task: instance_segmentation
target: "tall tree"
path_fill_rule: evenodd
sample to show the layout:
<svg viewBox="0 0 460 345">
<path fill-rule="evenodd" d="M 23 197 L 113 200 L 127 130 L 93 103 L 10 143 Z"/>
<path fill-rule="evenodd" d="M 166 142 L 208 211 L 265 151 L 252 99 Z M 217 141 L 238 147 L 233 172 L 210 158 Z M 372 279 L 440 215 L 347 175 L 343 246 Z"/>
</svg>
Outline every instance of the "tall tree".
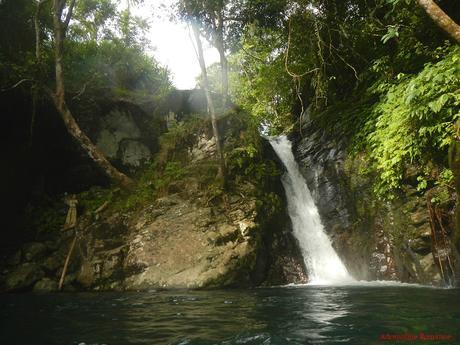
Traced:
<svg viewBox="0 0 460 345">
<path fill-rule="evenodd" d="M 228 62 L 226 54 L 225 34 L 226 22 L 227 18 L 225 12 L 229 0 L 214 0 L 210 1 L 194 0 L 180 0 L 178 4 L 179 8 L 180 16 L 184 18 L 188 21 L 192 21 L 196 23 L 204 36 L 217 50 L 219 54 L 221 71 L 221 82 L 222 104 L 224 107 L 228 100 L 228 91 L 229 87 L 228 82 Z"/>
<path fill-rule="evenodd" d="M 228 101 L 228 92 L 229 88 L 228 73 L 228 62 L 226 54 L 226 49 L 224 39 L 224 15 L 223 11 L 224 7 L 222 5 L 216 13 L 216 32 L 214 42 L 214 44 L 219 53 L 221 69 L 222 87 L 222 106 L 225 107 Z"/>
<path fill-rule="evenodd" d="M 36 66 L 35 71 L 35 79 L 40 80 L 42 75 L 43 66 L 41 50 L 41 38 L 40 21 L 40 17 L 39 19 L 41 9 L 44 3 L 45 3 L 49 0 L 36 0 L 36 7 L 33 19 L 34 24 L 35 38 L 35 64 Z M 32 109 L 30 127 L 30 144 L 32 144 L 35 124 L 35 121 L 39 96 L 39 90 L 38 86 L 34 83 L 31 88 L 32 102 Z"/>
<path fill-rule="evenodd" d="M 55 68 L 55 90 L 50 92 L 51 97 L 68 131 L 96 164 L 114 181 L 123 186 L 128 186 L 132 184 L 132 180 L 114 167 L 91 141 L 88 137 L 80 128 L 68 106 L 65 99 L 65 85 L 63 63 L 64 43 L 66 34 L 72 15 L 76 0 L 72 0 L 67 7 L 67 0 L 53 0 L 53 28 L 54 46 Z M 64 16 L 64 9 L 66 12 Z"/>
<path fill-rule="evenodd" d="M 453 20 L 432 0 L 417 0 L 420 6 L 422 6 L 430 17 L 431 17 L 436 24 L 449 34 L 452 38 L 456 40 L 459 45 L 460 43 L 460 26 Z"/>
<path fill-rule="evenodd" d="M 223 107 L 227 103 L 229 90 L 229 69 L 228 56 L 229 52 L 237 46 L 246 26 L 256 22 L 263 27 L 267 26 L 271 26 L 279 24 L 284 16 L 283 12 L 287 5 L 288 0 L 273 0 L 269 1 L 253 0 L 179 0 L 177 3 L 179 10 L 179 15 L 189 21 L 194 21 L 198 23 L 201 34 L 205 37 L 210 44 L 216 48 L 219 54 L 221 73 L 221 90 Z"/>
<path fill-rule="evenodd" d="M 192 23 L 192 28 L 194 35 L 197 51 L 197 56 L 200 65 L 203 82 L 203 86 L 205 93 L 211 118 L 213 133 L 216 143 L 216 149 L 219 161 L 219 167 L 218 176 L 223 182 L 224 187 L 226 183 L 226 166 L 222 148 L 221 146 L 221 142 L 217 124 L 217 119 L 214 104 L 209 88 L 209 84 L 201 40 L 200 33 L 199 29 L 196 23 Z"/>
</svg>

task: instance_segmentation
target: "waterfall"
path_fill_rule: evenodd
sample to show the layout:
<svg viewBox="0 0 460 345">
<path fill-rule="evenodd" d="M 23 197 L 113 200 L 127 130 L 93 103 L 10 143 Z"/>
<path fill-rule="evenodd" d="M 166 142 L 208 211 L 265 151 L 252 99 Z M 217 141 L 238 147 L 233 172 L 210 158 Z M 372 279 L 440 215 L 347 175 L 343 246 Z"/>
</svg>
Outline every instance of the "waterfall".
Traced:
<svg viewBox="0 0 460 345">
<path fill-rule="evenodd" d="M 298 241 L 310 279 L 310 283 L 317 284 L 336 284 L 353 282 L 354 280 L 350 275 L 333 248 L 329 239 L 325 232 L 316 206 L 304 178 L 301 174 L 298 165 L 293 156 L 291 143 L 285 135 L 279 137 L 270 139 L 271 144 L 278 156 L 286 167 L 287 171 L 282 177 L 282 181 L 287 198 L 289 215 L 291 219 L 293 227 L 293 233 Z"/>
</svg>

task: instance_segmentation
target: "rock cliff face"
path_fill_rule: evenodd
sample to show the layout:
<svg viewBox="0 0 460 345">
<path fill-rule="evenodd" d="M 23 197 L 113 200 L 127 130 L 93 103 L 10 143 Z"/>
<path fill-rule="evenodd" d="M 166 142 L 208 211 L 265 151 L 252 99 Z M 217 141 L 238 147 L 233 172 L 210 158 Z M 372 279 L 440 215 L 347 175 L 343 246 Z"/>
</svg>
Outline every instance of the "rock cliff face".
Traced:
<svg viewBox="0 0 460 345">
<path fill-rule="evenodd" d="M 293 149 L 307 183 L 313 194 L 326 230 L 331 238 L 334 246 L 349 270 L 356 279 L 372 280 L 377 279 L 440 285 L 447 279 L 440 270 L 439 261 L 432 252 L 433 247 L 429 215 L 426 195 L 417 191 L 415 186 L 406 181 L 402 192 L 394 202 L 384 202 L 377 200 L 372 191 L 372 184 L 375 177 L 366 172 L 366 160 L 364 156 L 352 157 L 347 153 L 347 144 L 345 140 L 333 136 L 315 125 L 311 120 L 307 120 L 302 129 L 303 135 L 292 135 Z M 449 253 L 453 260 L 459 256 L 452 245 Z M 451 212 L 446 223 L 452 222 L 453 216 Z"/>
<path fill-rule="evenodd" d="M 225 204 L 211 207 L 204 205 L 203 195 L 195 194 L 196 199 L 192 200 L 185 195 L 176 194 L 161 198 L 132 215 L 110 214 L 102 215 L 98 222 L 86 226 L 84 246 L 86 253 L 80 257 L 81 263 L 76 273 L 76 283 L 86 289 L 126 289 L 171 288 L 192 288 L 234 286 L 255 286 L 264 283 L 285 283 L 302 280 L 303 268 L 295 255 L 296 245 L 288 235 L 289 248 L 284 248 L 279 243 L 275 243 L 273 234 L 266 226 L 274 224 L 263 224 L 259 216 L 255 199 L 241 194 L 250 195 L 250 186 L 246 186 L 239 194 L 230 195 Z M 285 249 L 287 261 L 294 261 L 291 265 L 281 265 L 275 260 L 282 256 L 280 250 Z M 112 242 L 108 236 L 112 236 L 118 230 L 118 241 Z M 282 273 L 273 278 L 268 276 L 270 271 L 278 271 Z"/>
<path fill-rule="evenodd" d="M 128 105 L 121 103 L 115 106 L 104 116 L 98 121 L 98 126 L 93 135 L 97 146 L 105 156 L 113 162 L 125 167 L 125 169 L 135 169 L 140 167 L 151 158 L 152 154 L 158 151 L 158 137 L 166 130 L 165 126 L 165 122 L 160 119 L 155 119 L 147 115 L 139 108 L 133 105 Z"/>
<path fill-rule="evenodd" d="M 77 239 L 64 283 L 64 290 L 135 290 L 155 288 L 202 288 L 232 286 L 245 287 L 261 285 L 276 285 L 306 282 L 303 260 L 291 232 L 289 217 L 281 205 L 284 195 L 278 175 L 271 175 L 260 186 L 242 176 L 233 181 L 230 191 L 224 194 L 210 194 L 208 186 L 203 186 L 201 177 L 191 173 L 184 177 L 174 175 L 172 183 L 163 190 L 165 196 L 145 199 L 139 207 L 128 209 L 117 206 L 116 201 L 120 192 L 112 191 L 115 196 L 107 203 L 89 211 L 83 209 L 75 232 L 58 230 L 42 236 L 37 235 L 36 240 L 5 256 L 0 267 L 0 291 L 17 291 L 33 289 L 39 291 L 55 290 L 69 249 L 76 233 Z M 210 130 L 206 127 L 192 132 L 192 140 L 179 140 L 187 143 L 183 148 L 176 147 L 169 153 L 181 158 L 190 165 L 174 168 L 192 171 L 198 166 L 211 170 L 215 153 L 215 141 L 210 134 Z M 230 117 L 221 121 L 220 126 L 226 146 L 240 142 L 244 132 Z M 263 160 L 276 162 L 276 156 L 268 143 L 262 143 Z M 273 198 L 265 200 L 268 195 Z"/>
<path fill-rule="evenodd" d="M 204 194 L 192 188 L 185 193 L 174 194 L 159 199 L 133 212 L 118 212 L 109 208 L 101 213 L 87 215 L 80 219 L 77 230 L 78 238 L 64 286 L 65 290 L 136 290 L 154 288 L 195 288 L 233 286 L 246 287 L 260 285 L 274 285 L 306 282 L 302 258 L 290 231 L 286 216 L 282 210 L 267 220 L 254 195 L 254 186 L 248 183 L 241 187 L 238 192 L 228 196 L 224 203 L 207 205 Z M 56 289 L 67 251 L 73 238 L 72 232 L 63 233 L 54 241 L 29 243 L 9 257 L 2 271 L 2 290 L 15 291 L 33 288 L 38 291 L 47 291 Z"/>
</svg>

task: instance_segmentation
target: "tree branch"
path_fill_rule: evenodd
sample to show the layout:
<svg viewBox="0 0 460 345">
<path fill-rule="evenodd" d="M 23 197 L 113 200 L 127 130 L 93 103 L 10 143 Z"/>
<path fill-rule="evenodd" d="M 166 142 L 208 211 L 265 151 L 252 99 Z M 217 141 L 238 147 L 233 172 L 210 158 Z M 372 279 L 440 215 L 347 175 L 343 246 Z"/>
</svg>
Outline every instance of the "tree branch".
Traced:
<svg viewBox="0 0 460 345">
<path fill-rule="evenodd" d="M 300 78 L 306 75 L 314 72 L 320 69 L 318 68 L 314 68 L 311 70 L 307 71 L 302 74 L 299 75 L 289 70 L 289 53 L 291 41 L 291 21 L 289 21 L 289 29 L 288 38 L 287 47 L 285 55 L 285 69 L 286 71 L 291 77 L 296 78 Z"/>
<path fill-rule="evenodd" d="M 447 33 L 460 45 L 460 26 L 447 15 L 434 1 L 430 0 L 417 0 L 420 6 L 425 9 L 426 13 L 430 16 L 435 23 Z"/>
<path fill-rule="evenodd" d="M 77 0 L 72 0 L 72 1 L 69 7 L 65 20 L 63 24 L 63 28 L 64 32 L 66 31 L 70 22 L 72 15 L 73 11 L 76 1 Z"/>
<path fill-rule="evenodd" d="M 2 89 L 1 92 L 3 92 L 11 90 L 19 86 L 25 82 L 30 82 L 34 83 L 37 81 L 33 79 L 22 79 L 12 86 L 8 88 Z"/>
<path fill-rule="evenodd" d="M 72 99 L 73 100 L 79 99 L 80 96 L 85 93 L 86 89 L 89 83 L 90 84 L 95 78 L 96 74 L 92 74 L 94 75 L 86 82 L 85 82 L 83 86 L 80 90 Z"/>
</svg>

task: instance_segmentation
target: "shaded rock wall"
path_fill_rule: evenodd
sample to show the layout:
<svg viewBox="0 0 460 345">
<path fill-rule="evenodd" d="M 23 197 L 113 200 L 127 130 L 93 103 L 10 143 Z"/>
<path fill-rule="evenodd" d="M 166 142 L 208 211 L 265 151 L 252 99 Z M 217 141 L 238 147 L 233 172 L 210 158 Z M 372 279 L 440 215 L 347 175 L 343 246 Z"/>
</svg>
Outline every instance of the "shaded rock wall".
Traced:
<svg viewBox="0 0 460 345">
<path fill-rule="evenodd" d="M 166 131 L 166 121 L 161 117 L 155 117 L 153 114 L 145 113 L 140 107 L 130 104 L 120 102 L 115 104 L 102 116 L 96 120 L 97 126 L 89 133 L 98 147 L 106 157 L 120 168 L 128 172 L 132 172 L 141 167 L 150 160 L 153 154 L 157 152 L 159 147 L 158 140 L 160 135 Z"/>
<path fill-rule="evenodd" d="M 432 253 L 431 231 L 425 195 L 417 191 L 414 185 L 407 183 L 403 186 L 403 191 L 394 202 L 383 202 L 378 200 L 373 193 L 373 181 L 375 177 L 368 173 L 366 156 L 350 157 L 347 152 L 347 142 L 328 133 L 315 125 L 313 121 L 307 119 L 302 128 L 303 135 L 292 135 L 294 153 L 317 205 L 326 230 L 340 256 L 355 279 L 375 280 L 373 279 L 394 280 L 440 285 L 442 281 L 439 268 Z"/>
<path fill-rule="evenodd" d="M 111 183 L 100 169 L 74 141 L 68 133 L 53 105 L 46 98 L 40 102 L 35 120 L 32 127 L 30 94 L 19 88 L 0 94 L 1 123 L 5 133 L 1 137 L 1 151 L 6 164 L 0 172 L 0 188 L 7 202 L 3 212 L 9 217 L 2 217 L 0 223 L 3 229 L 7 229 L 0 247 L 7 247 L 14 244 L 33 240 L 33 229 L 22 228 L 21 220 L 28 205 L 41 203 L 43 198 L 52 197 L 64 193 L 78 193 L 94 185 L 107 186 Z M 163 100 L 150 97 L 143 99 L 126 99 L 121 96 L 116 96 L 106 90 L 100 90 L 97 94 L 85 94 L 78 98 L 69 98 L 69 105 L 80 126 L 118 169 L 130 174 L 137 170 L 158 151 L 158 137 L 166 131 L 167 113 L 172 109 L 183 115 L 207 110 L 199 91 L 173 91 Z"/>
</svg>

